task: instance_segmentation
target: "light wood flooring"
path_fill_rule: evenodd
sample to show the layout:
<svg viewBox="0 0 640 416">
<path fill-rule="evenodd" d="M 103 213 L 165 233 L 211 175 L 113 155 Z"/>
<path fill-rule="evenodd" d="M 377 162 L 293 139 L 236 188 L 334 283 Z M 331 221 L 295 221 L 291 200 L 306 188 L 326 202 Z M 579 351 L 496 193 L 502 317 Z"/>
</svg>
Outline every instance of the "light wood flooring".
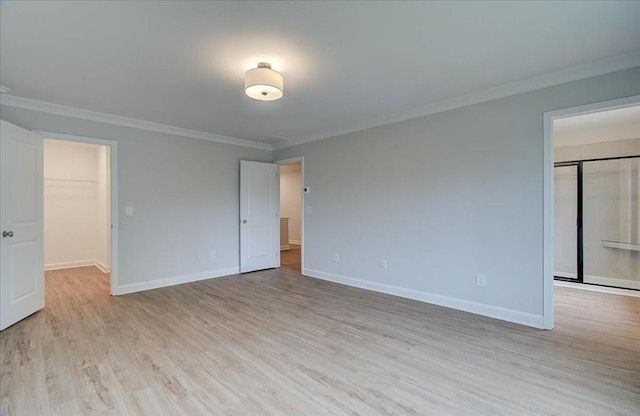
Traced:
<svg viewBox="0 0 640 416">
<path fill-rule="evenodd" d="M 290 244 L 290 250 L 284 250 L 280 252 L 281 256 L 281 267 L 289 269 L 294 271 L 301 272 L 301 245 Z"/>
<path fill-rule="evenodd" d="M 538 330 L 436 306 L 308 278 L 284 268 L 198 282 L 117 297 L 108 296 L 108 276 L 90 267 L 46 273 L 46 309 L 1 332 L 0 414 L 11 415 L 287 415 L 640 415 L 640 299 L 557 287 L 556 328 L 552 331 Z"/>
</svg>

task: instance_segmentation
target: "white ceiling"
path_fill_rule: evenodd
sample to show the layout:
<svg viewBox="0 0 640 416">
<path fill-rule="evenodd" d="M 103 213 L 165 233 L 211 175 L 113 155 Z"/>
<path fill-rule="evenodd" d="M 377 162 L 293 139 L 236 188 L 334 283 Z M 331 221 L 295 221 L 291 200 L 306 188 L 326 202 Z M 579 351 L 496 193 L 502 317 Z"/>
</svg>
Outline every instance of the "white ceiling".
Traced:
<svg viewBox="0 0 640 416">
<path fill-rule="evenodd" d="M 630 107 L 622 108 L 586 114 L 559 119 L 554 121 L 553 127 L 554 133 L 554 146 L 557 147 L 622 140 L 635 139 L 640 139 L 640 106 L 632 106 Z"/>
<path fill-rule="evenodd" d="M 273 144 L 280 147 L 420 115 L 447 103 L 463 103 L 460 99 L 555 73 L 559 80 L 571 70 L 595 68 L 594 64 L 631 56 L 622 65 L 637 64 L 640 53 L 640 2 L 310 2 L 112 2 L 4 1 L 0 7 L 0 84 L 11 89 L 10 95 L 228 137 Z M 285 77 L 285 96 L 277 102 L 256 102 L 243 94 L 243 73 L 261 61 L 268 62 Z"/>
</svg>

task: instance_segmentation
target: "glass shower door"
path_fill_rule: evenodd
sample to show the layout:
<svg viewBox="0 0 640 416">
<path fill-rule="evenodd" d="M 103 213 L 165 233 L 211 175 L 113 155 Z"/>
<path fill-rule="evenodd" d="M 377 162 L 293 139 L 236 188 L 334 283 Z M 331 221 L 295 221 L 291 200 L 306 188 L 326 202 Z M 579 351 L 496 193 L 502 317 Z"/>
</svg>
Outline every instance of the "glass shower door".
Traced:
<svg viewBox="0 0 640 416">
<path fill-rule="evenodd" d="M 554 242 L 554 276 L 561 279 L 579 281 L 578 262 L 578 164 L 559 166 L 554 167 L 554 227 L 555 231 Z"/>
<path fill-rule="evenodd" d="M 583 226 L 584 282 L 588 283 L 635 289 L 640 289 L 640 158 L 583 162 L 582 174 L 583 180 Z"/>
</svg>

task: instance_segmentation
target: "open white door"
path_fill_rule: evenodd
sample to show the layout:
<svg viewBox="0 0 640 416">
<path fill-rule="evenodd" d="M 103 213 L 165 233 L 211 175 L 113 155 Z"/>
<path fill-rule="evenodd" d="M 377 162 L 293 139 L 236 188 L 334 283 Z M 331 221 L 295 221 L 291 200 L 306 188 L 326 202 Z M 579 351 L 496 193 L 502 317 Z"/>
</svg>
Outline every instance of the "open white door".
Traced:
<svg viewBox="0 0 640 416">
<path fill-rule="evenodd" d="M 280 266 L 279 205 L 279 166 L 274 164 L 257 162 L 241 161 L 240 190 L 240 272 L 243 273 Z"/>
<path fill-rule="evenodd" d="M 2 233 L 0 252 L 1 257 L 0 274 L 0 330 L 4 329 L 44 307 L 43 227 L 43 138 L 34 133 L 0 120 L 0 194 L 1 202 L 0 221 Z"/>
</svg>

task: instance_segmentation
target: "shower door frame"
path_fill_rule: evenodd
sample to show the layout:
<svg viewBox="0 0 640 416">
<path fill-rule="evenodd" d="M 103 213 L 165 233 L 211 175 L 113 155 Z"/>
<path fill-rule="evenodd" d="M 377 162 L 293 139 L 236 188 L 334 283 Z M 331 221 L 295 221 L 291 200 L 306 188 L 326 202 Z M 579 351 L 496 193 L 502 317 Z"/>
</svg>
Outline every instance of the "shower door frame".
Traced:
<svg viewBox="0 0 640 416">
<path fill-rule="evenodd" d="M 577 255 L 576 262 L 576 278 L 572 278 L 554 275 L 555 280 L 584 283 L 584 267 L 583 234 L 583 186 L 582 182 L 583 178 L 582 171 L 583 168 L 582 161 L 554 162 L 554 169 L 558 167 L 566 167 L 575 166 L 576 168 L 576 222 L 576 251 Z"/>
<path fill-rule="evenodd" d="M 554 280 L 574 282 L 578 283 L 624 289 L 631 290 L 637 290 L 637 289 L 625 287 L 606 285 L 595 283 L 584 282 L 584 251 L 583 210 L 583 163 L 594 162 L 616 160 L 640 158 L 640 154 L 635 155 L 584 159 L 558 162 L 554 163 L 554 167 L 573 166 L 577 166 L 577 220 L 576 228 L 577 248 L 577 279 L 570 278 L 554 275 Z"/>
</svg>

